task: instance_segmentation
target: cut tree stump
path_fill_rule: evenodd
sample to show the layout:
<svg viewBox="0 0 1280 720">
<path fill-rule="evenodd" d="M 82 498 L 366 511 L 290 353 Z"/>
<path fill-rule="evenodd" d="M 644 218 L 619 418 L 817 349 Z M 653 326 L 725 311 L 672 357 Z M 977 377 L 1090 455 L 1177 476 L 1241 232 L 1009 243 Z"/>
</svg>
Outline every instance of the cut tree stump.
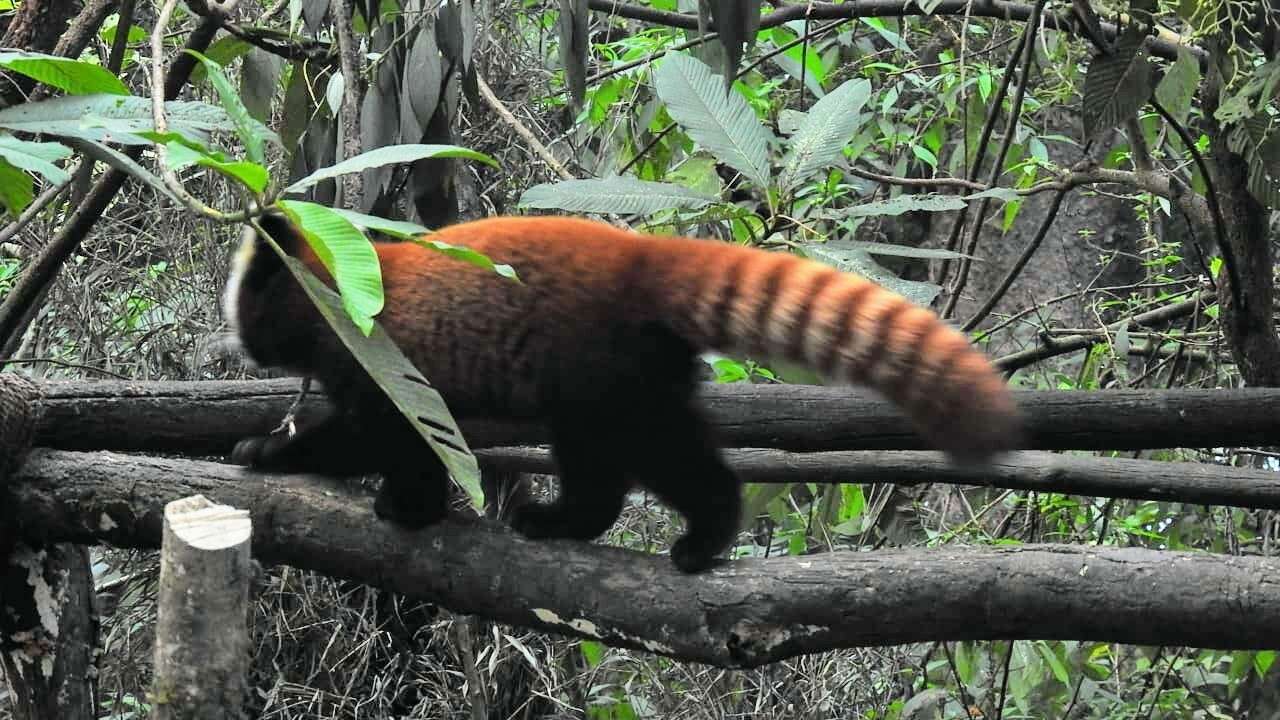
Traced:
<svg viewBox="0 0 1280 720">
<path fill-rule="evenodd" d="M 247 511 L 213 503 L 199 494 L 167 503 L 164 509 L 153 691 L 154 716 L 161 720 L 227 718 L 243 718 L 250 653 L 247 624 L 250 580 L 252 576 L 250 556 L 251 520 Z"/>
</svg>

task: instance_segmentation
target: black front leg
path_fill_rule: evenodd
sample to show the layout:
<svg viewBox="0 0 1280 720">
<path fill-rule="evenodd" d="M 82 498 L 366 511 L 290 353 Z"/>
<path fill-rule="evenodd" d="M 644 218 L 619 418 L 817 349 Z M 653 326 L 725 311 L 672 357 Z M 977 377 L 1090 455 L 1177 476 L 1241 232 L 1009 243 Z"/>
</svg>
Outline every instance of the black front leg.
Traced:
<svg viewBox="0 0 1280 720">
<path fill-rule="evenodd" d="M 335 414 L 315 422 L 303 424 L 293 436 L 283 432 L 245 438 L 236 445 L 231 454 L 233 463 L 270 471 L 310 472 L 328 475 L 351 475 L 376 471 L 376 464 L 367 445 L 367 434 L 341 416 Z"/>
</svg>

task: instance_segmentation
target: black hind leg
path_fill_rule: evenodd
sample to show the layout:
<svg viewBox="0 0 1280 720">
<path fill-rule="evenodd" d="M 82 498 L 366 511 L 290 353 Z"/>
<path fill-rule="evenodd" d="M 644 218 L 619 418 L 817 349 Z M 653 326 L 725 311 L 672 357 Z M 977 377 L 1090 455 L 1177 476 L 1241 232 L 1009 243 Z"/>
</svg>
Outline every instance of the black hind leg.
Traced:
<svg viewBox="0 0 1280 720">
<path fill-rule="evenodd" d="M 619 462 L 619 445 L 606 429 L 613 423 L 603 418 L 577 418 L 554 422 L 552 428 L 553 452 L 559 469 L 559 494 L 556 500 L 548 504 L 533 503 L 520 506 L 513 511 L 511 524 L 520 533 L 531 538 L 566 538 L 588 540 L 598 537 L 611 527 L 620 513 L 628 486 Z"/>
<path fill-rule="evenodd" d="M 704 420 L 688 399 L 680 399 L 652 418 L 653 426 L 636 438 L 650 449 L 649 455 L 637 456 L 641 463 L 637 469 L 638 481 L 683 515 L 686 521 L 686 533 L 673 544 L 670 555 L 677 568 L 688 573 L 700 572 L 717 563 L 716 558 L 732 546 L 738 533 L 741 514 L 741 483 L 725 463 Z"/>
</svg>

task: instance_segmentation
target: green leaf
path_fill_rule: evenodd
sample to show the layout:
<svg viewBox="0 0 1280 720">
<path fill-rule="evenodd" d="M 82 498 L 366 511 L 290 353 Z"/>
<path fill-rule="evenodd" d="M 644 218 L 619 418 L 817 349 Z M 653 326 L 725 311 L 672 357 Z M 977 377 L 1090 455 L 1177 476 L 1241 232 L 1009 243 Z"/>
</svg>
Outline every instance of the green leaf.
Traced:
<svg viewBox="0 0 1280 720">
<path fill-rule="evenodd" d="M 703 63 L 689 56 L 676 53 L 667 53 L 655 73 L 655 89 L 671 115 L 696 142 L 723 162 L 737 170 L 758 187 L 767 188 L 770 175 L 769 160 L 769 145 L 773 137 L 771 132 L 759 122 L 744 98 L 735 91 L 726 93 L 721 80 Z"/>
<path fill-rule="evenodd" d="M 53 163 L 71 156 L 73 151 L 64 145 L 53 142 L 35 142 L 23 140 L 6 134 L 0 136 L 0 157 L 6 160 L 13 166 L 27 171 L 36 173 L 55 184 L 65 181 L 69 176 L 67 172 Z"/>
<path fill-rule="evenodd" d="M 1071 684 L 1069 671 L 1065 664 L 1050 645 L 1043 641 L 1036 641 L 1034 645 L 1051 669 L 1056 679 L 1060 682 L 1069 687 Z"/>
<path fill-rule="evenodd" d="M 861 204 L 833 212 L 842 217 L 895 216 L 908 212 L 921 211 L 933 212 L 959 210 L 967 205 L 962 198 L 955 196 L 930 194 L 912 195 L 904 194 L 890 200 Z"/>
<path fill-rule="evenodd" d="M 254 46 L 243 40 L 229 35 L 220 38 L 209 45 L 205 51 L 204 56 L 223 67 L 238 58 L 252 51 Z M 190 78 L 190 85 L 196 85 L 202 83 L 207 79 L 207 71 L 202 63 L 193 68 Z"/>
<path fill-rule="evenodd" d="M 1152 72 L 1144 42 L 1146 36 L 1140 23 L 1131 23 L 1119 39 L 1112 54 L 1095 58 L 1089 67 L 1084 82 L 1082 111 L 1086 138 L 1092 138 L 1103 132 L 1117 127 L 1126 120 L 1135 116 L 1137 112 L 1152 96 Z"/>
<path fill-rule="evenodd" d="M 269 175 L 266 167 L 247 161 L 224 161 L 220 153 L 216 156 L 193 148 L 188 144 L 178 141 L 170 141 L 166 146 L 170 168 L 176 169 L 194 164 L 212 169 L 243 184 L 255 193 L 263 193 L 269 180 Z"/>
<path fill-rule="evenodd" d="M 383 309 L 384 297 L 380 265 L 372 244 L 349 220 L 324 205 L 296 200 L 281 200 L 276 203 L 302 232 L 308 242 L 335 281 L 345 310 L 357 327 L 367 335 L 372 331 L 374 317 Z"/>
<path fill-rule="evenodd" d="M 874 261 L 866 250 L 853 245 L 852 241 L 838 240 L 830 240 L 825 243 L 804 245 L 801 249 L 804 255 L 833 266 L 845 272 L 850 272 L 861 276 L 924 307 L 928 306 L 942 289 L 937 284 L 902 279 Z"/>
<path fill-rule="evenodd" d="M 805 116 L 797 131 L 792 137 L 779 184 L 784 191 L 793 191 L 813 173 L 831 166 L 843 160 L 843 149 L 865 119 L 858 114 L 870 96 L 871 86 L 866 79 L 847 81 L 815 103 Z"/>
<path fill-rule="evenodd" d="M 32 177 L 3 159 L 0 159 L 0 202 L 11 215 L 16 216 L 30 204 L 34 197 L 34 185 Z"/>
<path fill-rule="evenodd" d="M 251 115 L 223 70 L 221 65 L 196 51 L 189 49 L 185 51 L 198 59 L 204 67 L 211 83 L 219 95 L 223 108 L 231 119 L 237 135 L 243 144 L 249 161 L 259 164 L 265 164 L 265 141 L 276 137 L 269 130 Z"/>
<path fill-rule="evenodd" d="M 597 667 L 603 659 L 605 651 L 605 647 L 602 643 L 595 641 L 584 640 L 580 642 L 580 650 L 589 667 Z"/>
<path fill-rule="evenodd" d="M 484 496 L 477 462 L 442 398 L 376 322 L 366 331 L 357 328 L 345 310 L 346 300 L 337 295 L 300 262 L 282 254 L 285 264 L 326 320 L 374 381 L 427 442 L 444 464 L 454 481 L 467 493 L 475 507 L 483 508 Z"/>
<path fill-rule="evenodd" d="M 151 99 L 131 96 L 103 95 L 66 96 L 30 103 L 24 103 L 0 110 L 0 127 L 19 132 L 54 135 L 101 142 L 113 142 L 129 145 L 151 144 L 139 134 L 153 130 Z M 171 101 L 164 104 L 170 130 L 202 144 L 208 141 L 209 132 L 232 131 L 234 127 L 223 109 L 203 102 Z"/>
<path fill-rule="evenodd" d="M 514 269 L 510 265 L 494 263 L 488 256 L 471 249 L 425 238 L 431 231 L 423 226 L 409 222 L 393 220 L 342 209 L 330 209 L 358 227 L 373 230 L 404 239 L 411 240 L 425 248 L 494 272 L 498 275 L 519 281 Z"/>
<path fill-rule="evenodd" d="M 451 258 L 463 261 L 476 266 L 493 272 L 508 279 L 519 280 L 514 269 L 509 264 L 496 264 L 487 256 L 481 253 L 462 246 L 455 245 L 441 241 L 431 240 L 424 238 L 417 238 L 412 241 L 425 248 L 439 252 Z"/>
<path fill-rule="evenodd" d="M 429 229 L 423 226 L 412 222 L 393 220 L 339 208 L 331 208 L 332 211 L 342 216 L 358 227 L 383 233 L 399 238 L 406 239 L 414 238 L 429 233 Z"/>
<path fill-rule="evenodd" d="M 288 192 L 298 192 L 325 180 L 345 174 L 396 163 L 407 163 L 428 158 L 462 158 L 475 160 L 497 167 L 497 163 L 489 156 L 473 150 L 452 145 L 430 144 L 401 144 L 374 149 L 315 172 L 297 181 L 284 190 Z"/>
<path fill-rule="evenodd" d="M 1180 47 L 1178 51 L 1178 57 L 1157 86 L 1155 92 L 1155 96 L 1161 105 L 1180 123 L 1185 124 L 1191 108 L 1195 93 L 1201 83 L 1201 75 L 1199 65 L 1195 57 L 1187 49 Z"/>
<path fill-rule="evenodd" d="M 537 185 L 525 191 L 518 202 L 519 206 L 546 209 L 557 209 L 583 213 L 649 214 L 668 209 L 698 209 L 715 202 L 714 198 L 675 184 L 645 181 L 630 177 L 616 176 L 607 178 L 572 180 Z"/>
<path fill-rule="evenodd" d="M 84 95 L 102 93 L 114 95 L 129 95 L 129 90 L 115 75 L 99 65 L 63 57 L 23 51 L 10 50 L 0 52 L 0 66 L 73 95 Z"/>
<path fill-rule="evenodd" d="M 559 54 L 565 77 L 565 83 L 569 88 L 572 105 L 576 108 L 580 106 L 585 96 L 586 84 L 586 62 L 589 51 L 588 26 L 590 15 L 587 0 L 559 0 L 558 39 Z"/>
<path fill-rule="evenodd" d="M 865 251 L 872 255 L 884 255 L 925 259 L 955 260 L 964 258 L 979 259 L 970 255 L 940 248 L 925 248 L 865 241 L 851 241 L 843 241 L 848 247 Z"/>
</svg>

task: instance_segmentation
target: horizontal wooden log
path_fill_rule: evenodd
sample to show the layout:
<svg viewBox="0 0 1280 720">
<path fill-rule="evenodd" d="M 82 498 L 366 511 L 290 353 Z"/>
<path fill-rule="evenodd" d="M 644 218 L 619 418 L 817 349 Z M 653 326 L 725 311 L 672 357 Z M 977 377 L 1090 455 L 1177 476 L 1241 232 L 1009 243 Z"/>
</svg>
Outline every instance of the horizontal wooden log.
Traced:
<svg viewBox="0 0 1280 720">
<path fill-rule="evenodd" d="M 55 448 L 169 451 L 196 454 L 222 454 L 244 435 L 270 431 L 280 420 L 296 391 L 298 380 L 265 381 L 142 382 L 48 382 L 38 444 Z M 1111 450 L 1280 444 L 1280 389 L 1252 388 L 1225 390 L 1114 390 L 1093 392 L 1023 391 L 1015 394 L 1028 422 L 1027 450 Z M 701 394 L 718 435 L 725 446 L 771 448 L 799 451 L 927 449 L 903 415 L 888 402 L 856 388 L 788 385 L 705 385 Z M 546 433 L 536 426 L 482 422 L 463 422 L 464 433 L 473 447 L 532 445 L 546 440 Z M 303 409 L 311 412 L 324 407 L 319 393 Z"/>
<path fill-rule="evenodd" d="M 725 452 L 729 464 L 743 481 L 761 483 L 889 483 L 903 485 L 942 483 L 1102 497 L 1179 502 L 1263 509 L 1280 509 L 1280 473 L 1189 462 L 1167 462 L 1114 458 L 1085 457 L 1032 451 L 1005 454 L 986 467 L 956 467 L 942 453 L 925 451 L 846 451 L 797 453 L 768 449 L 732 449 Z M 512 472 L 553 474 L 557 471 L 549 451 L 541 448 L 511 447 L 477 450 L 482 467 Z"/>
<path fill-rule="evenodd" d="M 845 647 L 979 639 L 1067 639 L 1224 648 L 1280 647 L 1280 558 L 1233 557 L 1124 548 L 1041 546 L 891 550 L 735 561 L 698 576 L 681 575 L 662 557 L 585 543 L 528 541 L 488 522 L 452 520 L 422 531 L 406 532 L 373 518 L 369 499 L 317 478 L 284 475 L 264 476 L 216 463 L 113 454 L 37 450 L 13 481 L 7 501 L 19 503 L 20 534 L 34 541 L 109 542 L 123 547 L 158 547 L 163 506 L 175 498 L 200 493 L 219 503 L 252 509 L 255 554 L 264 559 L 367 583 L 492 619 L 721 666 L 751 667 L 797 655 Z"/>
</svg>

